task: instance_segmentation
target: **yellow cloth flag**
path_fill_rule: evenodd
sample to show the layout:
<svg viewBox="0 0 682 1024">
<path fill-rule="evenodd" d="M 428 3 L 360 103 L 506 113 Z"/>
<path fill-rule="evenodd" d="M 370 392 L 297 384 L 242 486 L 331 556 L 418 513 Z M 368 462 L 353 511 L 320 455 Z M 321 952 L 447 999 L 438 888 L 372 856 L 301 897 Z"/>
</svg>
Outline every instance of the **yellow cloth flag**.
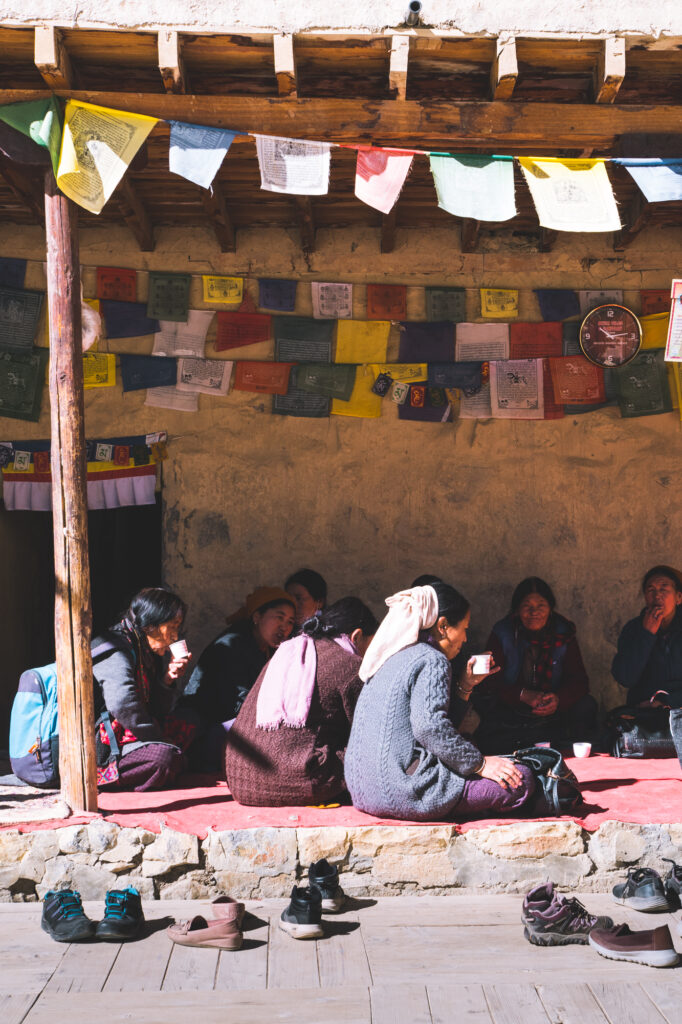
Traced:
<svg viewBox="0 0 682 1024">
<path fill-rule="evenodd" d="M 375 378 L 372 368 L 367 365 L 359 365 L 356 369 L 354 389 L 348 402 L 337 399 L 332 399 L 331 415 L 337 415 L 364 418 L 375 418 L 381 416 L 382 408 L 382 398 L 371 391 Z"/>
<path fill-rule="evenodd" d="M 481 316 L 490 319 L 501 319 L 516 318 L 518 314 L 518 290 L 493 288 L 482 289 L 480 290 L 481 304 Z"/>
<path fill-rule="evenodd" d="M 519 157 L 519 162 L 533 199 L 541 226 L 558 231 L 583 232 L 603 232 L 620 230 L 621 224 L 616 202 L 603 160 Z"/>
<path fill-rule="evenodd" d="M 57 183 L 61 191 L 79 205 L 96 214 L 100 212 L 116 188 L 135 155 L 157 122 L 157 118 L 121 111 L 69 99 L 66 106 L 64 127 L 57 178 Z"/>
<path fill-rule="evenodd" d="M 204 303 L 225 304 L 241 304 L 243 297 L 243 278 L 238 277 L 202 275 L 203 289 L 203 299 Z"/>
<path fill-rule="evenodd" d="M 428 365 L 424 363 L 372 363 L 371 368 L 375 378 L 382 374 L 386 374 L 390 376 L 394 382 L 409 383 L 416 383 L 428 380 Z"/>
<path fill-rule="evenodd" d="M 116 358 L 114 353 L 100 353 L 89 351 L 83 355 L 83 365 L 84 389 L 89 389 L 114 386 L 116 382 Z"/>
<path fill-rule="evenodd" d="M 337 322 L 336 363 L 382 363 L 386 360 L 390 321 L 363 321 L 344 319 Z"/>
<path fill-rule="evenodd" d="M 642 349 L 646 349 L 665 348 L 667 339 L 670 314 L 666 312 L 656 314 L 640 317 L 640 321 L 642 328 Z"/>
</svg>

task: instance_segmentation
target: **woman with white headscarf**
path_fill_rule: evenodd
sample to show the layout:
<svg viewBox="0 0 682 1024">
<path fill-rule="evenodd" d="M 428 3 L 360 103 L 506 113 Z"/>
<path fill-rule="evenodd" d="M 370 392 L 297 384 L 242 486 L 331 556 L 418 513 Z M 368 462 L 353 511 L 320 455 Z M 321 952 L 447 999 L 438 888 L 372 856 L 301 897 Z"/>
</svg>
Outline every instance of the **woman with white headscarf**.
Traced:
<svg viewBox="0 0 682 1024">
<path fill-rule="evenodd" d="M 346 784 L 356 807 L 376 816 L 408 820 L 440 820 L 450 817 L 472 817 L 486 812 L 508 814 L 525 803 L 534 790 L 533 773 L 503 757 L 486 757 L 458 732 L 449 716 L 451 677 L 450 663 L 465 643 L 471 609 L 466 599 L 448 584 L 436 583 L 401 592 L 387 599 L 388 611 L 365 655 L 358 675 L 366 682 L 357 703 L 345 760 Z M 461 681 L 454 684 L 462 719 L 472 690 L 486 675 L 472 675 L 472 658 Z"/>
</svg>

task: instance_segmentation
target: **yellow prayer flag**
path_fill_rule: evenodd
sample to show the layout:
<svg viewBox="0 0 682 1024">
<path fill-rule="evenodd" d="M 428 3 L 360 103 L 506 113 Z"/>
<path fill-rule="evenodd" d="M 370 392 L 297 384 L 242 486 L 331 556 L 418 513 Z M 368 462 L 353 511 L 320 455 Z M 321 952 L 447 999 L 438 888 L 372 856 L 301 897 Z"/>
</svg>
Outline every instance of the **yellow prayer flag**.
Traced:
<svg viewBox="0 0 682 1024">
<path fill-rule="evenodd" d="M 84 389 L 89 389 L 114 386 L 116 382 L 116 358 L 114 353 L 99 353 L 90 351 L 83 354 L 83 365 Z"/>
<path fill-rule="evenodd" d="M 391 325 L 389 321 L 363 321 L 344 319 L 337 322 L 336 363 L 382 363 L 386 359 L 388 340 Z"/>
<path fill-rule="evenodd" d="M 390 376 L 394 382 L 409 383 L 416 383 L 428 380 L 428 365 L 424 363 L 372 363 L 371 368 L 375 378 L 382 374 L 386 374 Z"/>
<path fill-rule="evenodd" d="M 620 230 L 621 225 L 616 202 L 603 160 L 550 158 L 518 157 L 519 162 L 533 199 L 541 226 L 552 230 L 576 232 L 603 232 Z"/>
<path fill-rule="evenodd" d="M 375 418 L 381 416 L 382 408 L 382 398 L 371 391 L 375 378 L 372 368 L 367 365 L 359 365 L 356 369 L 354 389 L 348 402 L 337 399 L 332 399 L 331 415 L 337 415 L 364 418 Z"/>
<path fill-rule="evenodd" d="M 241 304 L 243 297 L 243 278 L 237 277 L 203 275 L 202 279 L 203 287 L 203 299 L 204 303 L 225 304 Z"/>
<path fill-rule="evenodd" d="M 135 155 L 157 122 L 157 118 L 117 110 L 73 100 L 67 101 L 57 180 L 60 190 L 79 205 L 96 214 L 100 212 L 116 188 Z"/>
<path fill-rule="evenodd" d="M 100 313 L 100 299 L 93 299 L 85 298 L 83 301 L 95 311 L 95 312 Z"/>
<path fill-rule="evenodd" d="M 646 349 L 665 348 L 667 338 L 670 315 L 668 312 L 665 312 L 656 314 L 640 317 L 640 321 L 642 328 L 642 349 Z"/>
<path fill-rule="evenodd" d="M 516 318 L 518 314 L 518 289 L 481 288 L 480 292 L 481 302 L 481 316 L 490 319 L 503 319 Z"/>
</svg>

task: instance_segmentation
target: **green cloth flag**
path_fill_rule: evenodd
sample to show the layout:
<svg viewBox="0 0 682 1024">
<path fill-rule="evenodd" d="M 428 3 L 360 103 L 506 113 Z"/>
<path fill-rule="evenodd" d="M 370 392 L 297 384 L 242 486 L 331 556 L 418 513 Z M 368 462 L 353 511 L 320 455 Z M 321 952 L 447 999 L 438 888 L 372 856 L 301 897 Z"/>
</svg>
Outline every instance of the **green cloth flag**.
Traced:
<svg viewBox="0 0 682 1024">
<path fill-rule="evenodd" d="M 57 175 L 63 125 L 62 113 L 56 98 L 53 96 L 47 99 L 14 103 L 0 106 L 0 119 L 30 138 L 36 143 L 49 151 L 55 175 Z"/>
<path fill-rule="evenodd" d="M 466 321 L 466 289 L 462 287 L 426 287 L 425 292 L 426 317 L 427 321 L 436 322 L 449 321 L 457 323 Z"/>
<path fill-rule="evenodd" d="M 35 422 L 39 422 L 43 388 L 45 383 L 46 369 L 49 353 L 48 349 L 35 349 L 30 353 L 0 351 L 0 416 Z"/>
<path fill-rule="evenodd" d="M 335 321 L 301 317 L 274 317 L 275 360 L 288 362 L 331 363 L 332 344 L 335 325 Z M 273 414 L 313 418 L 329 417 L 331 401 L 326 395 L 305 390 L 296 385 L 293 372 L 290 377 L 288 392 L 285 396 L 273 395 Z"/>
<path fill-rule="evenodd" d="M 356 368 L 354 364 L 305 363 L 294 367 L 293 373 L 295 386 L 304 391 L 349 402 L 354 387 L 356 375 Z"/>
<path fill-rule="evenodd" d="M 503 222 L 516 216 L 514 189 L 514 164 L 511 158 L 488 156 L 450 156 L 430 155 L 430 165 L 437 193 L 439 206 L 454 216 L 482 221 Z"/>
<path fill-rule="evenodd" d="M 187 322 L 189 310 L 189 297 L 191 278 L 189 274 L 150 271 L 149 276 L 147 311 L 147 317 L 164 321 Z"/>
<path fill-rule="evenodd" d="M 616 383 L 616 391 L 622 417 L 627 418 L 664 413 L 672 411 L 672 401 L 663 349 L 642 350 L 629 364 L 612 370 Z"/>
</svg>

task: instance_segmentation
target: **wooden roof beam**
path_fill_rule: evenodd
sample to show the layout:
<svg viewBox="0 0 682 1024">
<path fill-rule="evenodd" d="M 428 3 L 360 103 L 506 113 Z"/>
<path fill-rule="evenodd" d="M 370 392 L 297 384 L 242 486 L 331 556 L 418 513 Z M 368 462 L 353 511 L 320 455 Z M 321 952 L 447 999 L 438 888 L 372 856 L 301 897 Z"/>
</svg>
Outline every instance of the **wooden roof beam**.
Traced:
<svg viewBox="0 0 682 1024">
<path fill-rule="evenodd" d="M 638 191 L 628 209 L 622 229 L 614 234 L 613 247 L 615 251 L 621 251 L 628 247 L 647 224 L 650 212 L 648 203 L 642 193 Z"/>
<path fill-rule="evenodd" d="M 397 219 L 397 208 L 394 206 L 391 211 L 387 214 L 382 215 L 380 249 L 381 253 L 385 254 L 393 252 L 395 247 L 395 234 Z"/>
<path fill-rule="evenodd" d="M 274 64 L 279 96 L 296 100 L 298 96 L 297 73 L 293 42 L 293 36 L 289 34 L 277 34 L 273 36 Z"/>
<path fill-rule="evenodd" d="M 189 87 L 182 54 L 182 41 L 177 31 L 158 31 L 157 40 L 158 64 L 159 70 L 166 93 L 175 94 L 184 94 L 189 91 Z"/>
<path fill-rule="evenodd" d="M 391 38 L 391 45 L 389 67 L 389 92 L 392 98 L 402 101 L 406 100 L 408 67 L 410 44 L 410 35 L 404 34 L 393 34 Z"/>
<path fill-rule="evenodd" d="M 614 104 L 626 72 L 625 41 L 623 37 L 610 36 L 603 39 L 594 83 L 595 103 L 602 104 Z"/>
<path fill-rule="evenodd" d="M 153 225 L 145 207 L 140 198 L 130 176 L 126 175 L 122 180 L 117 191 L 117 195 L 119 202 L 119 208 L 123 218 L 130 228 L 134 235 L 141 251 L 153 251 L 155 247 L 154 230 Z"/>
<path fill-rule="evenodd" d="M 466 218 L 461 221 L 461 251 L 467 253 L 471 253 L 475 252 L 478 244 L 481 226 L 480 221 Z"/>
<path fill-rule="evenodd" d="M 0 174 L 17 200 L 31 212 L 39 224 L 44 225 L 44 197 L 29 169 L 25 165 L 21 165 L 0 154 Z"/>
<path fill-rule="evenodd" d="M 34 62 L 40 74 L 48 87 L 54 90 L 60 89 L 69 90 L 77 87 L 75 74 L 67 51 L 63 42 L 61 31 L 53 26 L 36 26 L 34 40 Z"/>
<path fill-rule="evenodd" d="M 557 239 L 558 232 L 544 227 L 540 227 L 538 245 L 538 251 L 542 253 L 546 253 L 551 251 Z"/>
<path fill-rule="evenodd" d="M 226 201 L 220 184 L 216 178 L 209 190 L 201 189 L 202 203 L 206 214 L 209 219 L 222 252 L 236 252 L 236 233 L 232 220 L 228 211 Z"/>
<path fill-rule="evenodd" d="M 510 100 L 514 91 L 518 75 L 518 67 L 515 36 L 501 35 L 496 39 L 496 55 L 491 68 L 491 97 L 493 101 L 505 101 Z"/>
<path fill-rule="evenodd" d="M 315 252 L 315 234 L 316 230 L 313 203 L 310 196 L 292 196 L 292 201 L 296 219 L 301 235 L 301 239 L 302 247 L 305 252 Z"/>
</svg>

